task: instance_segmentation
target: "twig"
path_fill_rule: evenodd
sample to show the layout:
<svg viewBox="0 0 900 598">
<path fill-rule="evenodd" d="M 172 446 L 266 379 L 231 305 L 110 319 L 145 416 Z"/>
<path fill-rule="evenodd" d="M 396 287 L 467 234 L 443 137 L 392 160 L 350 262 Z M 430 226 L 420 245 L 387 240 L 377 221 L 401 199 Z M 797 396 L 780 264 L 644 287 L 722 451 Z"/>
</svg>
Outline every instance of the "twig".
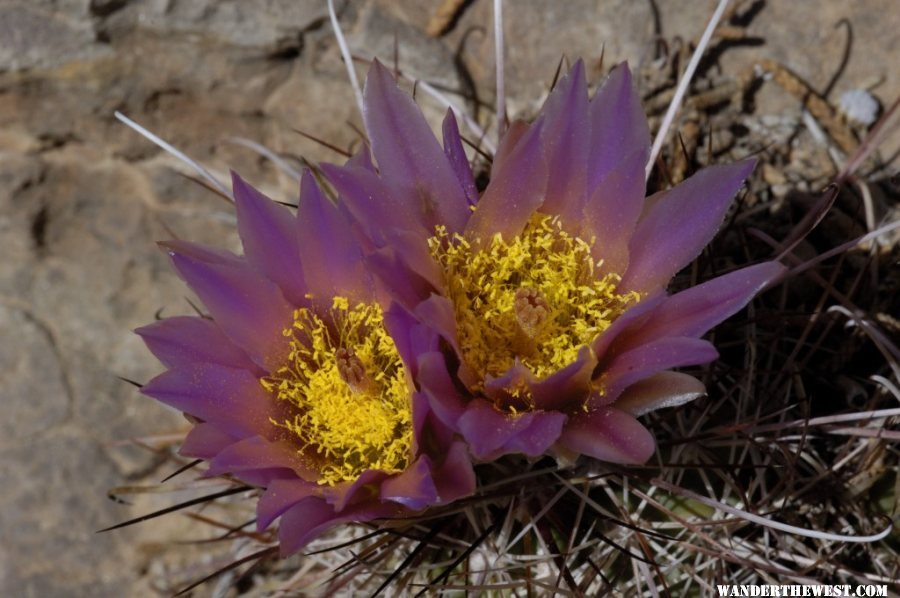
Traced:
<svg viewBox="0 0 900 598">
<path fill-rule="evenodd" d="M 498 144 L 500 141 L 505 131 L 505 122 L 506 118 L 505 99 L 504 56 L 503 22 L 502 19 L 502 0 L 494 0 L 494 14 L 496 82 L 496 111 Z"/>
<path fill-rule="evenodd" d="M 364 105 L 362 92 L 356 75 L 350 50 L 347 44 L 335 12 L 334 4 L 334 0 L 327 0 L 329 14 L 336 40 L 338 44 L 344 61 L 348 76 L 356 98 L 357 105 L 361 118 L 364 118 Z"/>
<path fill-rule="evenodd" d="M 649 179 L 650 174 L 670 128 L 704 52 L 730 0 L 720 0 L 710 20 L 687 67 L 684 72 L 672 100 L 664 117 L 660 128 L 654 141 L 646 168 L 646 179 Z"/>
</svg>

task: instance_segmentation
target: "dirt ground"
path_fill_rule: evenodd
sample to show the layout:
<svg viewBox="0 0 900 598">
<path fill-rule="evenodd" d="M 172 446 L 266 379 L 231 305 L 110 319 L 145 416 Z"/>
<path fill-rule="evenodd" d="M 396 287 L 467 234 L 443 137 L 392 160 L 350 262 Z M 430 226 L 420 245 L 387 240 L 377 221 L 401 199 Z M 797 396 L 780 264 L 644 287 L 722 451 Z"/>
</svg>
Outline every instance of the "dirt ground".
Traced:
<svg viewBox="0 0 900 598">
<path fill-rule="evenodd" d="M 180 416 L 143 397 L 119 376 L 143 383 L 161 369 L 131 330 L 152 320 L 160 309 L 166 316 L 189 312 L 185 291 L 154 242 L 173 236 L 237 249 L 238 242 L 230 206 L 182 175 L 188 169 L 112 117 L 120 110 L 223 177 L 231 167 L 278 199 L 294 200 L 297 185 L 265 160 L 229 139 L 240 136 L 310 162 L 342 160 L 340 155 L 296 133 L 297 128 L 345 148 L 358 137 L 349 123 L 360 122 L 322 0 L 1 0 L 0 9 L 0 347 L 0 594 L 7 596 L 146 596 L 167 576 L 188 575 L 196 552 L 165 546 L 185 533 L 186 520 L 179 515 L 99 535 L 96 530 L 171 502 L 172 497 L 138 497 L 131 506 L 107 499 L 109 488 L 154 483 L 172 471 L 172 465 L 127 441 L 138 437 L 157 447 L 186 427 Z M 886 107 L 900 95 L 900 5 L 894 0 L 773 0 L 749 3 L 743 36 L 719 47 L 705 80 L 734 84 L 765 59 L 787 67 L 835 104 L 846 90 L 867 89 Z M 562 56 L 584 58 L 595 84 L 612 64 L 626 60 L 637 68 L 657 60 L 660 38 L 671 48 L 699 37 L 716 2 L 710 0 L 567 0 L 560 2 L 506 1 L 506 77 L 509 112 L 527 117 L 539 107 Z M 424 31 L 439 1 L 350 0 L 340 17 L 355 55 L 395 61 L 403 72 L 449 89 L 476 91 L 483 122 L 493 106 L 493 45 L 490 1 L 471 1 L 447 35 L 434 39 Z M 761 84 L 752 108 L 755 114 L 800 123 L 801 100 L 774 82 Z M 419 103 L 436 122 L 443 109 L 420 93 Z M 900 148 L 900 132 L 895 131 L 882 147 L 886 156 Z M 175 562 L 160 555 L 178 553 Z"/>
</svg>

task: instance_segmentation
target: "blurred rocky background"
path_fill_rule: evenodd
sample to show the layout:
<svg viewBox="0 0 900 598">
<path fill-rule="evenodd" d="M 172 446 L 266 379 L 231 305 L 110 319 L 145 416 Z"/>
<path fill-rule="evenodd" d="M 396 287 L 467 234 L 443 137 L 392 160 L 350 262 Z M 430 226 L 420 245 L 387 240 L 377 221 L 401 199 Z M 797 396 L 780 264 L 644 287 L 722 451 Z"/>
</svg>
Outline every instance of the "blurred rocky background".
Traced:
<svg viewBox="0 0 900 598">
<path fill-rule="evenodd" d="M 229 139 L 241 137 L 257 141 L 293 163 L 342 160 L 342 155 L 297 133 L 299 129 L 345 149 L 359 142 L 359 117 L 322 0 L 0 0 L 0 429 L 0 594 L 7 596 L 148 596 L 168 587 L 166 580 L 187 574 L 206 548 L 173 547 L 172 541 L 192 539 L 187 519 L 177 514 L 122 530 L 96 535 L 98 529 L 174 502 L 171 496 L 125 496 L 128 505 L 109 500 L 107 491 L 116 486 L 153 484 L 176 468 L 162 456 L 186 426 L 178 415 L 145 398 L 119 376 L 143 383 L 161 369 L 131 330 L 161 314 L 189 313 L 186 293 L 154 242 L 172 236 L 234 248 L 238 246 L 230 205 L 189 178 L 190 169 L 113 118 L 119 110 L 203 164 L 225 181 L 231 167 L 278 199 L 294 201 L 297 185 L 267 160 Z M 745 2 L 729 22 L 734 40 L 718 40 L 702 80 L 741 86 L 764 58 L 788 67 L 836 106 L 843 91 L 861 88 L 887 106 L 900 95 L 900 5 L 894 0 L 812 0 L 804 2 Z M 585 57 L 594 84 L 613 63 L 627 59 L 637 69 L 657 68 L 701 33 L 716 3 L 712 0 L 517 0 L 506 2 L 507 90 L 511 114 L 529 116 L 544 98 L 561 57 Z M 441 0 L 353 0 L 337 4 L 361 76 L 367 59 L 376 55 L 410 75 L 471 97 L 451 96 L 487 124 L 493 104 L 493 45 L 490 1 L 468 1 L 445 35 L 432 38 L 425 31 Z M 757 81 L 751 111 L 772 119 L 801 124 L 801 99 L 781 86 Z M 417 98 L 436 122 L 444 110 L 420 92 Z M 884 144 L 886 154 L 900 146 L 896 132 Z M 653 81 L 641 79 L 649 98 Z"/>
</svg>

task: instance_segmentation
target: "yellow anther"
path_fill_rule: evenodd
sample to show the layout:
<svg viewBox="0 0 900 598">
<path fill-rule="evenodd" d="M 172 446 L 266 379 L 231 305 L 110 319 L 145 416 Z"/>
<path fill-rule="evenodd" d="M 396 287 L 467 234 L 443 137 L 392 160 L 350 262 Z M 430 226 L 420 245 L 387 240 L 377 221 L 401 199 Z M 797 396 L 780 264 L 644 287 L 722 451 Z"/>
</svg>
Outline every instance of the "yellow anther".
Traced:
<svg viewBox="0 0 900 598">
<path fill-rule="evenodd" d="M 430 252 L 441 265 L 448 294 L 454 305 L 458 339 L 464 361 L 482 381 L 487 375 L 499 376 L 509 369 L 517 358 L 539 378 L 545 377 L 572 363 L 583 346 L 589 343 L 629 307 L 641 299 L 637 292 L 618 293 L 619 274 L 599 274 L 600 264 L 592 255 L 593 238 L 589 242 L 564 232 L 558 219 L 544 214 L 535 214 L 518 237 L 508 240 L 496 235 L 487 242 L 473 244 L 459 234 L 451 235 L 441 226 L 429 241 Z"/>
<path fill-rule="evenodd" d="M 412 418 L 409 389 L 406 372 L 396 346 L 384 327 L 382 310 L 377 304 L 359 304 L 351 308 L 347 298 L 335 297 L 327 323 L 310 309 L 295 310 L 293 326 L 284 332 L 291 339 L 288 363 L 274 374 L 261 380 L 262 385 L 278 399 L 291 405 L 296 413 L 291 420 L 276 423 L 291 432 L 298 440 L 302 452 L 320 464 L 320 484 L 332 485 L 339 482 L 355 480 L 364 470 L 377 469 L 393 474 L 408 467 L 412 446 Z"/>
</svg>

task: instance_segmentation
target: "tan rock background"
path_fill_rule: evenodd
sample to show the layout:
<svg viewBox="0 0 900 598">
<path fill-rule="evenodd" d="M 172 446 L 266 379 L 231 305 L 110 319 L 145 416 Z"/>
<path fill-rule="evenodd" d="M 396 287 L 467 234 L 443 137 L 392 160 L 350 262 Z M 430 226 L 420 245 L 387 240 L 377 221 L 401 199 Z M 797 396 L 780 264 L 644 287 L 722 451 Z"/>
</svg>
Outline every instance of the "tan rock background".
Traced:
<svg viewBox="0 0 900 598">
<path fill-rule="evenodd" d="M 0 0 L 0 413 L 0 594 L 7 596 L 120 596 L 149 594 L 161 575 L 159 543 L 184 537 L 182 516 L 99 535 L 94 530 L 171 502 L 167 497 L 122 507 L 106 498 L 109 487 L 158 481 L 173 468 L 124 440 L 180 431 L 182 419 L 146 398 L 116 376 L 145 381 L 160 369 L 130 330 L 152 320 L 155 313 L 187 313 L 186 292 L 153 242 L 171 236 L 237 247 L 230 206 L 181 175 L 189 170 L 113 118 L 120 110 L 224 177 L 231 166 L 278 198 L 293 200 L 297 186 L 264 159 L 226 140 L 236 136 L 247 137 L 297 160 L 339 160 L 341 156 L 295 133 L 298 128 L 346 148 L 358 137 L 347 122 L 360 123 L 322 1 L 307 0 Z M 601 50 L 606 67 L 623 59 L 636 64 L 651 57 L 654 35 L 698 39 L 716 2 L 708 0 L 572 0 L 507 0 L 507 88 L 511 113 L 527 114 L 539 105 L 562 55 L 586 57 L 593 82 L 599 80 Z M 722 55 L 718 69 L 734 74 L 762 57 L 781 61 L 821 90 L 838 68 L 847 35 L 836 23 L 847 18 L 854 35 L 848 65 L 833 92 L 878 83 L 873 92 L 887 105 L 900 94 L 900 5 L 894 0 L 771 0 L 760 5 L 748 28 L 759 44 L 734 46 Z M 493 105 L 493 48 L 489 1 L 475 0 L 446 38 L 432 39 L 423 30 L 439 1 L 350 0 L 340 15 L 355 54 L 392 62 L 396 40 L 399 66 L 407 73 L 456 90 L 473 86 L 486 106 Z M 800 104 L 778 88 L 766 88 L 759 97 L 760 110 L 797 117 Z M 443 110 L 419 95 L 428 115 L 437 119 Z M 465 64 L 468 81 L 453 64 Z"/>
</svg>

